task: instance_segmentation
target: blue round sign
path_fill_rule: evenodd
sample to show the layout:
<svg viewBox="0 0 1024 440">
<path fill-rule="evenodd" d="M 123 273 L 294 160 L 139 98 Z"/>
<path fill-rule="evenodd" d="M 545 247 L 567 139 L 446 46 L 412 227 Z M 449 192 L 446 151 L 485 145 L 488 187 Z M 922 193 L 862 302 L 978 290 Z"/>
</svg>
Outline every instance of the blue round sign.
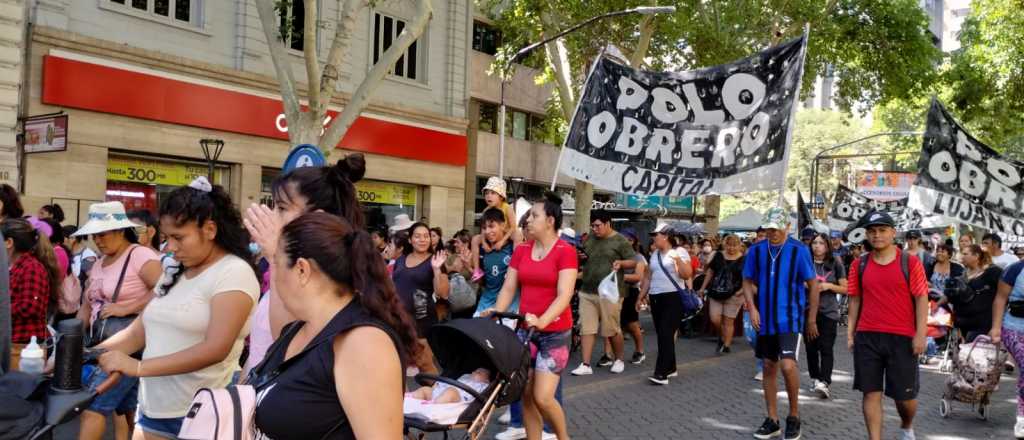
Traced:
<svg viewBox="0 0 1024 440">
<path fill-rule="evenodd" d="M 313 145 L 309 144 L 300 144 L 291 150 L 284 163 L 281 172 L 286 173 L 296 168 L 309 167 L 321 167 L 326 165 L 326 159 L 320 149 Z"/>
</svg>

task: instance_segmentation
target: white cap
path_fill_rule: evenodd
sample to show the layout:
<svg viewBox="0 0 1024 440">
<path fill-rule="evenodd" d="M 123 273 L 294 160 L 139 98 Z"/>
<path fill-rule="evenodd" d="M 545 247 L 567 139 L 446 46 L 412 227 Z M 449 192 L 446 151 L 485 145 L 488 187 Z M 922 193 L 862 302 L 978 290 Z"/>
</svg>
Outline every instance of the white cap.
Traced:
<svg viewBox="0 0 1024 440">
<path fill-rule="evenodd" d="M 672 229 L 670 225 L 667 223 L 659 223 L 656 227 L 652 232 L 654 234 L 664 233 L 668 233 Z"/>
</svg>

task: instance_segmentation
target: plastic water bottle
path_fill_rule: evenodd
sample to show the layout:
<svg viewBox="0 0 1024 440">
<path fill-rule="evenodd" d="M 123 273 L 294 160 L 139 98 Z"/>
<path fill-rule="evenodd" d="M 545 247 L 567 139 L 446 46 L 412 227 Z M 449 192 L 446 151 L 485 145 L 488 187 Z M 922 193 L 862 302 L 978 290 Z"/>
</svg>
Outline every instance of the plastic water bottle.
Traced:
<svg viewBox="0 0 1024 440">
<path fill-rule="evenodd" d="M 36 375 L 40 375 L 44 372 L 45 356 L 45 352 L 37 342 L 36 336 L 32 336 L 30 343 L 26 347 L 21 350 L 19 363 L 18 367 L 20 372 Z"/>
</svg>

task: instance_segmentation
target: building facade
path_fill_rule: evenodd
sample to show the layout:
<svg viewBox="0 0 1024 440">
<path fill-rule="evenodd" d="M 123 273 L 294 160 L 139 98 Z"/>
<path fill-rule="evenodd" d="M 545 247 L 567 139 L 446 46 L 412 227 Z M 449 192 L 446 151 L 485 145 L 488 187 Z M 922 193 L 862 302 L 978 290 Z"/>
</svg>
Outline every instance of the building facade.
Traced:
<svg viewBox="0 0 1024 440">
<path fill-rule="evenodd" d="M 25 110 L 20 104 L 25 91 L 22 86 L 24 79 L 23 63 L 26 44 L 26 15 L 25 0 L 0 0 L 0 183 L 19 188 L 20 179 L 18 163 L 19 159 L 17 138 L 20 118 Z"/>
<path fill-rule="evenodd" d="M 28 154 L 25 163 L 24 203 L 30 212 L 44 203 L 61 203 L 71 223 L 85 215 L 90 203 L 118 199 L 131 208 L 155 211 L 164 193 L 208 172 L 199 139 L 219 138 L 225 145 L 214 173 L 214 182 L 225 186 L 240 208 L 271 199 L 270 187 L 291 147 L 269 52 L 253 0 L 36 0 L 33 7 L 28 58 L 28 116 L 65 111 L 69 119 L 66 151 Z M 462 228 L 466 174 L 468 83 L 470 66 L 464 57 L 469 44 L 472 8 L 469 0 L 433 0 L 433 18 L 422 36 L 413 44 L 373 94 L 369 105 L 328 159 L 333 161 L 352 151 L 367 155 L 367 177 L 356 186 L 372 227 L 387 227 L 399 213 L 451 230 Z M 383 1 L 361 13 L 341 67 L 339 89 L 331 110 L 340 110 L 375 62 L 415 13 L 409 1 Z M 320 62 L 325 62 L 339 14 L 339 0 L 321 0 L 318 42 Z M 296 80 L 305 79 L 301 35 L 286 35 Z M 302 0 L 294 0 L 282 12 L 295 29 L 302 29 Z"/>
</svg>

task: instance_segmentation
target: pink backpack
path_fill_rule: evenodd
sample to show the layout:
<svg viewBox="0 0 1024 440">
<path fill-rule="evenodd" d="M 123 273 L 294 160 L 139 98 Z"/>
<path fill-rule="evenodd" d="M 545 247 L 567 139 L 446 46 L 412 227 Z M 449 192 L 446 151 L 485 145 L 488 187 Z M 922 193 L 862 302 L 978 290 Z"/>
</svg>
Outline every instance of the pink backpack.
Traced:
<svg viewBox="0 0 1024 440">
<path fill-rule="evenodd" d="M 255 438 L 254 417 L 256 406 L 256 392 L 254 386 L 244 385 L 235 385 L 217 389 L 202 388 L 195 395 L 191 406 L 183 422 L 177 438 L 183 440 L 247 440 Z"/>
<path fill-rule="evenodd" d="M 72 314 L 78 312 L 81 305 L 82 295 L 82 287 L 77 277 L 72 274 L 65 277 L 62 283 L 61 289 L 61 293 L 58 298 L 58 308 L 60 313 L 65 314 Z"/>
</svg>

